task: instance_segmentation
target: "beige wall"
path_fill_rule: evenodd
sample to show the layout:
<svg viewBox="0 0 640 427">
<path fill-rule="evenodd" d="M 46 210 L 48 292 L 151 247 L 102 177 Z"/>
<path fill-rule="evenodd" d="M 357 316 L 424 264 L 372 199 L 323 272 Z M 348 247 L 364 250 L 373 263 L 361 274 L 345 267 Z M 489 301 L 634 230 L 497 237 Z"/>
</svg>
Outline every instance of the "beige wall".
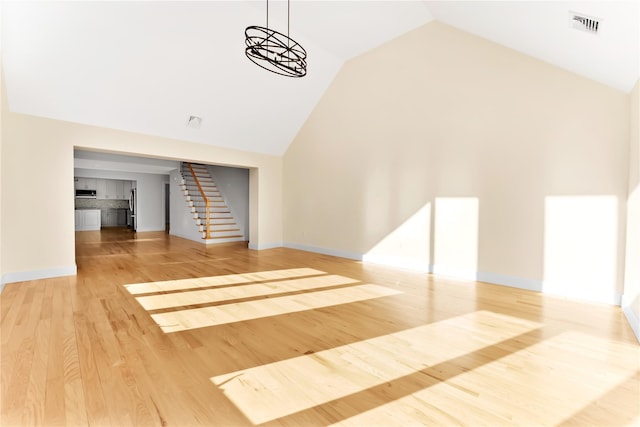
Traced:
<svg viewBox="0 0 640 427">
<path fill-rule="evenodd" d="M 640 79 L 632 90 L 630 100 L 630 134 L 629 177 L 627 215 L 626 267 L 625 276 L 623 307 L 636 335 L 640 341 Z"/>
<path fill-rule="evenodd" d="M 427 266 L 437 272 L 569 295 L 578 293 L 588 299 L 615 300 L 622 292 L 624 233 L 627 191 L 629 99 L 628 95 L 435 21 L 346 63 L 284 156 L 284 212 L 286 245 L 408 266 Z M 579 222 L 564 213 L 578 214 Z"/>
<path fill-rule="evenodd" d="M 2 238 L 2 184 L 2 146 L 3 146 L 2 142 L 4 138 L 4 133 L 3 118 L 6 105 L 4 93 L 5 93 L 5 85 L 2 73 L 2 68 L 1 51 L 0 53 L 0 278 L 3 277 L 2 256 L 3 251 Z M 4 286 L 4 282 L 0 279 L 0 293 Z M 0 3 L 0 19 L 1 17 L 2 6 Z"/>
<path fill-rule="evenodd" d="M 58 275 L 73 274 L 75 267 L 74 228 L 73 147 L 110 151 L 154 157 L 249 167 L 255 184 L 251 191 L 251 220 L 250 243 L 253 248 L 276 246 L 282 243 L 281 209 L 282 205 L 281 158 L 218 148 L 212 146 L 160 138 L 12 113 L 3 110 L 2 169 L 2 248 L 3 282 Z"/>
</svg>

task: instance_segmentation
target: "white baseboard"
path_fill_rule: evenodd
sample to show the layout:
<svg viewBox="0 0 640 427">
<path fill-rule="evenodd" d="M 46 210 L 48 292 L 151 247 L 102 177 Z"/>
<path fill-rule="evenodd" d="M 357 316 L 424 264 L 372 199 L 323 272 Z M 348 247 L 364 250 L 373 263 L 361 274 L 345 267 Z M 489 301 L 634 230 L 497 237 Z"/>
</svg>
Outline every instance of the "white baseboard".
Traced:
<svg viewBox="0 0 640 427">
<path fill-rule="evenodd" d="M 432 267 L 432 273 L 435 275 L 445 276 L 463 280 L 470 280 L 474 281 L 477 280 L 476 271 L 456 268 L 434 264 Z"/>
<path fill-rule="evenodd" d="M 359 253 L 338 250 L 313 246 L 305 245 L 294 243 L 284 243 L 283 246 L 288 248 L 317 253 L 356 260 L 361 261 L 363 256 Z"/>
<path fill-rule="evenodd" d="M 623 312 L 629 323 L 638 341 L 640 342 L 640 318 L 637 312 L 636 314 L 631 307 L 631 302 L 627 296 L 626 298 L 623 294 L 622 301 L 622 306 Z"/>
<path fill-rule="evenodd" d="M 77 269 L 76 265 L 71 266 L 48 269 L 36 270 L 20 272 L 11 272 L 3 274 L 1 282 L 1 286 L 3 289 L 5 284 L 34 280 L 65 276 L 72 276 L 77 274 Z"/>
<path fill-rule="evenodd" d="M 476 280 L 487 283 L 513 287 L 526 290 L 542 292 L 542 281 L 540 280 L 519 277 L 485 272 L 476 272 Z"/>
<path fill-rule="evenodd" d="M 278 243 L 260 244 L 256 244 L 251 242 L 248 244 L 248 248 L 254 250 L 264 250 L 269 249 L 278 248 L 283 246 L 282 243 Z"/>
<path fill-rule="evenodd" d="M 570 287 L 566 287 L 564 282 L 551 281 L 542 281 L 542 292 L 548 295 L 571 299 L 578 301 L 591 302 L 604 304 L 620 306 L 623 296 L 612 291 L 583 289 L 575 289 Z"/>
<path fill-rule="evenodd" d="M 363 262 L 376 264 L 384 266 L 415 271 L 419 272 L 430 273 L 432 272 L 432 266 L 427 262 L 415 260 L 408 260 L 404 258 L 372 254 L 365 254 L 361 257 Z"/>
<path fill-rule="evenodd" d="M 230 237 L 228 238 L 204 239 L 202 239 L 202 242 L 206 245 L 212 245 L 224 243 L 243 242 L 247 242 L 243 239 L 245 238 Z"/>
<path fill-rule="evenodd" d="M 621 296 L 614 293 L 603 293 L 595 295 L 564 295 L 556 294 L 545 289 L 543 280 L 486 272 L 454 268 L 435 264 L 431 265 L 425 262 L 385 256 L 357 253 L 313 246 L 294 243 L 284 243 L 283 247 L 345 258 L 397 268 L 405 269 L 464 280 L 477 281 L 532 291 L 579 300 L 614 305 L 621 305 Z M 256 249 L 250 242 L 249 248 Z"/>
<path fill-rule="evenodd" d="M 191 236 L 184 234 L 172 232 L 170 230 L 170 235 L 199 243 L 203 243 L 204 241 L 201 237 L 200 235 L 196 236 Z"/>
<path fill-rule="evenodd" d="M 534 279 L 500 274 L 494 273 L 460 269 L 439 265 L 432 265 L 399 259 L 392 258 L 394 257 L 363 254 L 362 259 L 365 262 L 369 262 L 386 266 L 393 268 L 399 268 L 422 272 L 431 273 L 438 276 L 443 276 L 457 279 L 483 282 L 537 292 L 542 292 L 546 294 L 580 301 L 591 302 L 613 305 L 621 305 L 621 295 L 610 292 L 604 292 L 588 295 L 583 293 L 575 294 L 563 294 L 550 291 L 548 285 L 546 291 L 544 281 L 539 279 Z M 637 319 L 635 328 L 637 328 Z"/>
<path fill-rule="evenodd" d="M 167 230 L 164 228 L 165 227 L 157 229 L 159 228 L 148 227 L 144 228 L 138 227 L 136 230 L 136 232 L 163 232 Z"/>
</svg>

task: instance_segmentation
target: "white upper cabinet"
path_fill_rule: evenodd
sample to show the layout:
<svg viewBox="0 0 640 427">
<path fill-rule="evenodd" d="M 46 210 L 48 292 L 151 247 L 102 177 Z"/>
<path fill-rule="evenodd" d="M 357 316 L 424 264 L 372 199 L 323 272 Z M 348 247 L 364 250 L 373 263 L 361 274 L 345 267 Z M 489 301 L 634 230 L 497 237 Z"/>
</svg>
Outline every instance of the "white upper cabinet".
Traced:
<svg viewBox="0 0 640 427">
<path fill-rule="evenodd" d="M 130 194 L 132 187 L 132 182 L 130 181 L 122 181 L 123 183 L 123 198 L 128 200 L 130 196 Z"/>
<path fill-rule="evenodd" d="M 97 181 L 96 196 L 97 199 L 106 199 L 107 190 L 106 185 L 106 181 L 108 180 L 102 179 L 98 179 Z"/>
<path fill-rule="evenodd" d="M 96 190 L 97 180 L 94 178 L 88 178 L 76 177 L 75 180 L 75 189 L 77 189 Z"/>
<path fill-rule="evenodd" d="M 131 181 L 121 180 L 102 179 L 98 179 L 97 182 L 96 195 L 97 199 L 107 199 L 128 200 L 131 187 Z"/>
<path fill-rule="evenodd" d="M 124 184 L 123 186 L 124 181 L 118 180 L 116 181 L 115 182 L 115 187 L 114 198 L 117 199 L 122 200 L 126 197 L 124 197 L 124 191 L 123 193 Z"/>
<path fill-rule="evenodd" d="M 116 195 L 117 181 L 113 180 L 106 180 L 106 194 L 105 198 L 108 199 L 117 199 Z"/>
</svg>

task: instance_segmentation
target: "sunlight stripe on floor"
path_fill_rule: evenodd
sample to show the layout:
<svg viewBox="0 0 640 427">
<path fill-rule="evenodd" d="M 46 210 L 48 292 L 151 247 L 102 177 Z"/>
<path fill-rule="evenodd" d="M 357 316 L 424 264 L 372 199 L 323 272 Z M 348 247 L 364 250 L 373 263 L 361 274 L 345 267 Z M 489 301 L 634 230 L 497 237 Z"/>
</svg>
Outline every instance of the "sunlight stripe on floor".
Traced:
<svg viewBox="0 0 640 427">
<path fill-rule="evenodd" d="M 538 323 L 486 311 L 480 311 L 442 321 L 302 356 L 217 376 L 210 378 L 251 422 L 256 425 L 298 413 L 316 406 L 335 401 L 339 404 L 339 399 L 387 383 L 390 388 L 394 380 L 494 345 L 508 339 L 517 337 L 541 327 Z M 438 381 L 428 376 L 428 381 Z M 290 424 L 296 424 L 295 418 Z"/>
<path fill-rule="evenodd" d="M 291 278 L 324 274 L 325 272 L 310 268 L 297 268 L 293 269 L 276 270 L 248 273 L 224 275 L 200 278 L 192 278 L 157 282 L 153 282 L 125 285 L 125 289 L 133 295 L 159 292 L 176 291 L 189 289 L 229 285 Z"/>
<path fill-rule="evenodd" d="M 218 306 L 176 311 L 150 315 L 166 334 L 167 333 L 212 326 L 302 311 L 331 306 L 350 303 L 399 294 L 403 293 L 386 287 L 370 284 L 364 284 L 349 287 L 318 291 L 294 295 L 235 303 Z"/>
<path fill-rule="evenodd" d="M 607 397 L 607 393 L 614 393 L 609 398 L 615 399 L 615 393 L 628 393 L 632 390 L 625 390 L 626 386 L 637 387 L 637 382 L 633 381 L 639 371 L 632 367 L 639 365 L 640 355 L 636 344 L 616 343 L 583 333 L 568 331 L 533 344 L 521 352 L 515 352 L 460 374 L 450 381 L 439 383 L 402 398 L 390 401 L 341 421 L 335 425 L 356 427 L 378 425 L 415 425 L 417 419 L 422 420 L 424 425 L 544 425 L 548 426 L 571 425 L 618 425 L 639 426 L 640 410 L 636 402 L 634 417 L 634 408 L 621 408 L 620 414 L 611 414 L 600 406 Z M 619 347 L 618 357 L 611 357 L 611 345 Z M 601 363 L 607 358 L 608 369 L 603 371 Z M 577 355 L 574 349 L 582 347 L 585 351 Z M 581 418 L 582 411 L 593 411 L 589 415 Z M 627 420 L 617 418 L 626 413 Z M 440 411 L 429 411 L 434 405 Z M 532 369 L 537 369 L 533 377 Z"/>
<path fill-rule="evenodd" d="M 297 279 L 235 286 L 177 293 L 156 295 L 137 297 L 136 300 L 148 311 L 193 305 L 215 303 L 245 298 L 252 298 L 283 293 L 318 289 L 327 287 L 359 283 L 359 281 L 347 277 L 336 275 L 324 275 Z"/>
</svg>

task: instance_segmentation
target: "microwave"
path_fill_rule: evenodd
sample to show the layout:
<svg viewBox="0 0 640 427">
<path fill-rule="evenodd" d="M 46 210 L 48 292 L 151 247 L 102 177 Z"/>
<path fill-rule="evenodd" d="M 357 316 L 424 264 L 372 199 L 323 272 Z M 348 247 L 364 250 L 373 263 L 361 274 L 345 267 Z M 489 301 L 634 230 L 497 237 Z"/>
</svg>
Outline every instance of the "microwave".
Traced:
<svg viewBox="0 0 640 427">
<path fill-rule="evenodd" d="M 96 199 L 96 190 L 76 189 L 75 192 L 75 196 L 76 198 L 89 199 Z"/>
</svg>

